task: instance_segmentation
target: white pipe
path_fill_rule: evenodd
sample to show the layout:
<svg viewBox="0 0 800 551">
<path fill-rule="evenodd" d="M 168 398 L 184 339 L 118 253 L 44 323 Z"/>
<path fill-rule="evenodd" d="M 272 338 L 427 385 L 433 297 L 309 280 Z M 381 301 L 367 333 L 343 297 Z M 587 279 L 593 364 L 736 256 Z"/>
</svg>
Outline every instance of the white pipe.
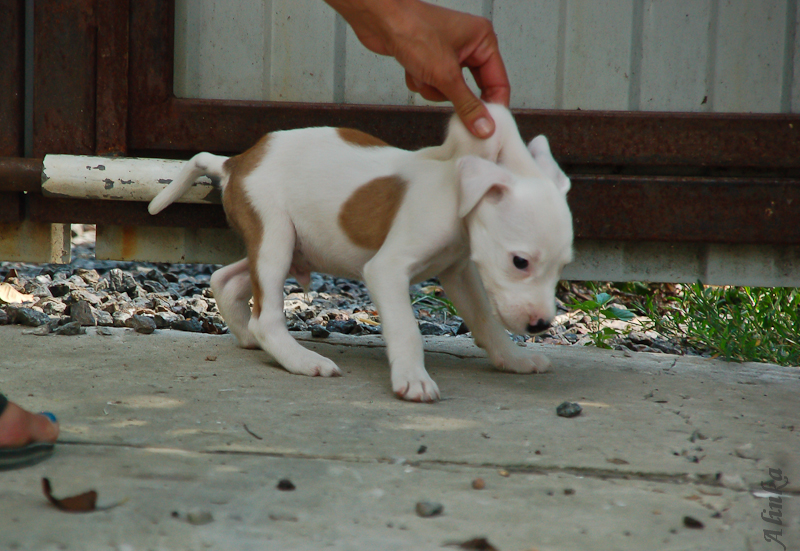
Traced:
<svg viewBox="0 0 800 551">
<path fill-rule="evenodd" d="M 84 199 L 101 199 L 149 202 L 176 177 L 187 161 L 141 158 L 109 158 L 90 156 L 56 155 L 48 155 L 44 157 L 42 177 L 42 191 L 45 196 Z M 208 177 L 202 177 L 177 201 L 187 203 L 221 203 L 219 190 Z"/>
</svg>

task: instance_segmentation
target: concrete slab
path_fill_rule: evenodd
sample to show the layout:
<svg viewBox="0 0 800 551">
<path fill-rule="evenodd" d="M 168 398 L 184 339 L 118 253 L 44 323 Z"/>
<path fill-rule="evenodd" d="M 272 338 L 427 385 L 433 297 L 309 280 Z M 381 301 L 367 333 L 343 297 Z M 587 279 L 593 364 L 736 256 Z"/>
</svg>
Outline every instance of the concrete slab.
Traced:
<svg viewBox="0 0 800 551">
<path fill-rule="evenodd" d="M 437 404 L 409 404 L 392 397 L 382 338 L 335 336 L 322 342 L 300 333 L 307 346 L 337 361 L 346 375 L 332 380 L 294 376 L 272 365 L 264 352 L 237 349 L 231 337 L 158 331 L 148 336 L 116 329 L 111 336 L 38 337 L 17 326 L 0 326 L 0 390 L 29 409 L 53 411 L 63 424 L 56 456 L 36 467 L 0 474 L 0 549 L 437 549 L 483 535 L 499 550 L 632 549 L 770 549 L 762 531 L 780 528 L 787 548 L 800 544 L 800 417 L 797 406 L 800 370 L 760 364 L 730 364 L 717 360 L 538 345 L 554 362 L 552 374 L 514 375 L 495 372 L 468 338 L 427 338 L 425 359 L 445 398 Z M 57 497 L 97 489 L 100 505 L 128 500 L 112 510 L 70 515 L 53 509 L 41 494 L 41 476 L 49 476 Z M 760 515 L 770 504 L 759 483 L 770 479 L 770 467 L 788 477 L 780 527 L 764 522 Z M 414 504 L 422 499 L 444 504 L 444 514 L 433 518 L 417 517 Z M 573 420 L 557 417 L 554 408 L 565 399 L 583 404 L 583 413 Z M 202 526 L 188 523 L 188 513 L 209 512 L 214 520 Z M 275 487 L 281 478 L 292 479 L 297 489 L 286 492 Z M 685 527 L 685 515 L 704 523 L 702 530 Z M 483 491 L 470 487 L 477 476 L 486 482 Z"/>
</svg>

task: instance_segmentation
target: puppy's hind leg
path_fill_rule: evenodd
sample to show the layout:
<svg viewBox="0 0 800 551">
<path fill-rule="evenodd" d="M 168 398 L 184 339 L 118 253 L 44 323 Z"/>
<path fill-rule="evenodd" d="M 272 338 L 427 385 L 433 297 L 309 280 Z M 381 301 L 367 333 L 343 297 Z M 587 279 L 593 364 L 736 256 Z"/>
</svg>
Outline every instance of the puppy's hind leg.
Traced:
<svg viewBox="0 0 800 551">
<path fill-rule="evenodd" d="M 258 348 L 259 344 L 248 328 L 251 312 L 248 302 L 252 295 L 252 288 L 248 266 L 248 260 L 246 258 L 214 272 L 211 278 L 211 286 L 219 311 L 241 347 L 251 349 Z"/>
<path fill-rule="evenodd" d="M 264 350 L 268 353 L 289 372 L 310 376 L 338 376 L 342 373 L 334 362 L 300 345 L 290 334 L 287 328 L 283 309 L 284 305 L 283 287 L 291 265 L 295 240 L 295 232 L 290 220 L 278 220 L 276 216 L 271 216 L 263 231 L 270 238 L 263 240 L 255 254 L 249 253 L 250 276 L 253 287 L 254 303 L 253 312 L 248 325 L 249 329 Z"/>
</svg>

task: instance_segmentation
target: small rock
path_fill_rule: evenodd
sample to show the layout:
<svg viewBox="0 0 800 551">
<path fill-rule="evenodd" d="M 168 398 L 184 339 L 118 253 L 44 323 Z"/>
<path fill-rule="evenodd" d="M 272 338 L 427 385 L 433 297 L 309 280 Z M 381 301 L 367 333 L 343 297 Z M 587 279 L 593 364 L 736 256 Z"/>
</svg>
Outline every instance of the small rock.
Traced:
<svg viewBox="0 0 800 551">
<path fill-rule="evenodd" d="M 58 316 L 62 314 L 66 311 L 67 305 L 63 301 L 55 299 L 45 299 L 36 304 L 41 307 L 43 311 L 50 316 Z"/>
<path fill-rule="evenodd" d="M 582 407 L 577 403 L 565 401 L 558 406 L 556 410 L 557 415 L 563 417 L 568 418 L 572 418 L 578 416 L 582 411 Z"/>
<path fill-rule="evenodd" d="M 504 469 L 500 469 L 499 471 L 498 469 L 498 474 L 503 477 L 509 477 L 510 475 L 510 473 L 508 471 Z"/>
<path fill-rule="evenodd" d="M 165 288 L 169 287 L 169 282 L 165 276 L 157 270 L 154 269 L 149 271 L 145 275 L 145 279 L 156 282 Z"/>
<path fill-rule="evenodd" d="M 46 314 L 32 308 L 24 307 L 11 309 L 9 313 L 12 323 L 32 327 L 36 327 L 50 323 L 50 317 Z"/>
<path fill-rule="evenodd" d="M 433 323 L 423 321 L 419 323 L 419 329 L 421 334 L 431 336 L 451 335 L 452 333 L 450 329 Z"/>
<path fill-rule="evenodd" d="M 418 448 L 417 453 L 419 454 L 423 454 L 427 451 L 427 447 L 426 445 L 422 445 Z"/>
<path fill-rule="evenodd" d="M 82 279 L 85 283 L 89 285 L 94 286 L 100 281 L 100 276 L 96 270 L 92 269 L 77 269 L 75 272 L 76 275 Z"/>
<path fill-rule="evenodd" d="M 72 291 L 68 283 L 63 282 L 59 282 L 50 286 L 49 289 L 53 297 L 61 297 L 67 295 Z"/>
<path fill-rule="evenodd" d="M 140 315 L 133 315 L 126 323 L 127 326 L 133 328 L 137 333 L 146 334 L 151 334 L 156 330 L 156 325 L 154 321 L 151 317 Z"/>
<path fill-rule="evenodd" d="M 733 490 L 739 490 L 737 491 L 745 490 L 747 487 L 744 481 L 740 475 L 736 474 L 721 474 L 719 478 L 719 483 L 724 487 Z"/>
<path fill-rule="evenodd" d="M 187 319 L 181 320 L 179 319 L 170 325 L 171 328 L 176 330 L 190 332 L 195 332 L 197 333 L 202 332 L 202 323 L 196 319 Z"/>
<path fill-rule="evenodd" d="M 94 326 L 98 324 L 92 312 L 91 307 L 87 301 L 83 300 L 79 300 L 70 307 L 70 316 L 73 321 L 78 323 L 82 326 Z"/>
<path fill-rule="evenodd" d="M 156 281 L 146 281 L 142 283 L 142 288 L 144 288 L 147 292 L 152 293 L 162 293 L 166 292 L 166 287 L 162 285 Z"/>
<path fill-rule="evenodd" d="M 479 537 L 463 542 L 454 542 L 446 543 L 447 546 L 456 547 L 467 550 L 478 551 L 499 551 L 484 537 Z M 532 547 L 530 551 L 534 551 Z"/>
<path fill-rule="evenodd" d="M 420 517 L 427 518 L 437 516 L 443 513 L 444 507 L 441 503 L 425 501 L 421 501 L 416 503 L 416 512 Z"/>
<path fill-rule="evenodd" d="M 9 323 L 9 317 L 5 310 L 0 309 L 0 325 L 5 325 Z"/>
<path fill-rule="evenodd" d="M 128 327 L 128 321 L 131 317 L 132 313 L 128 311 L 119 310 L 112 313 L 113 325 L 115 327 Z"/>
<path fill-rule="evenodd" d="M 30 334 L 34 335 L 41 336 L 49 335 L 52 330 L 50 324 L 44 324 L 36 327 L 32 330 L 27 331 L 23 331 L 23 334 Z"/>
<path fill-rule="evenodd" d="M 699 429 L 695 429 L 691 435 L 689 439 L 692 443 L 696 442 L 696 440 L 706 440 L 708 437 L 702 433 L 701 433 Z"/>
<path fill-rule="evenodd" d="M 35 297 L 40 298 L 45 298 L 52 297 L 52 293 L 46 285 L 32 285 L 27 292 Z"/>
<path fill-rule="evenodd" d="M 736 456 L 747 459 L 756 460 L 760 458 L 760 456 L 757 451 L 754 447 L 752 443 L 746 443 L 748 444 L 741 445 L 734 448 L 734 452 Z"/>
<path fill-rule="evenodd" d="M 53 333 L 57 335 L 68 336 L 73 336 L 83 334 L 86 332 L 82 325 L 79 321 L 72 321 L 58 328 Z"/>
<path fill-rule="evenodd" d="M 70 287 L 74 289 L 79 288 L 83 288 L 87 286 L 86 282 L 77 275 L 71 275 L 66 281 L 70 286 Z"/>
<path fill-rule="evenodd" d="M 320 325 L 312 325 L 310 329 L 312 337 L 317 338 L 326 338 L 330 336 L 330 331 Z"/>
<path fill-rule="evenodd" d="M 128 293 L 129 295 L 136 290 L 137 285 L 132 275 L 117 268 L 113 268 L 108 272 L 109 287 L 113 290 L 122 293 Z"/>
<path fill-rule="evenodd" d="M 485 483 L 484 479 L 479 477 L 479 478 L 474 479 L 472 482 L 472 488 L 477 490 L 481 490 L 485 488 Z"/>
<path fill-rule="evenodd" d="M 700 521 L 690 516 L 683 516 L 683 522 L 684 526 L 691 529 L 704 529 L 704 524 Z"/>
<path fill-rule="evenodd" d="M 170 328 L 172 324 L 176 323 L 181 320 L 181 316 L 172 312 L 157 312 L 154 316 L 154 320 L 158 329 Z"/>
<path fill-rule="evenodd" d="M 292 491 L 296 489 L 295 485 L 288 479 L 282 479 L 278 482 L 277 487 L 277 489 L 283 491 Z"/>
<path fill-rule="evenodd" d="M 98 327 L 97 330 L 97 334 L 104 336 L 110 336 L 113 334 L 111 330 L 107 327 Z"/>
<path fill-rule="evenodd" d="M 354 320 L 347 320 L 345 321 L 336 320 L 328 322 L 326 329 L 330 332 L 337 332 L 347 334 L 358 335 L 361 331 L 358 323 Z"/>
<path fill-rule="evenodd" d="M 84 289 L 79 289 L 73 291 L 69 293 L 69 297 L 66 301 L 69 303 L 74 303 L 82 300 L 87 302 L 93 306 L 99 306 L 102 301 L 99 296 Z"/>
<path fill-rule="evenodd" d="M 113 326 L 114 322 L 112 315 L 107 312 L 100 310 L 95 311 L 96 324 L 99 326 Z"/>
<path fill-rule="evenodd" d="M 186 518 L 188 523 L 194 525 L 203 525 L 211 523 L 214 519 L 211 513 L 207 511 L 194 511 L 188 513 Z"/>
</svg>

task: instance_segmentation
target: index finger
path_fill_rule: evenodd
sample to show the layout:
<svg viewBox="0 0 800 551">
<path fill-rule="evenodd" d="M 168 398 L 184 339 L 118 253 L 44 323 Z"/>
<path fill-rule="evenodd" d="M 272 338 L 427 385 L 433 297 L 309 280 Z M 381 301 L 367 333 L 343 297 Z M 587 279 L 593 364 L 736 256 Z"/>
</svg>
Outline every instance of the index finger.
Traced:
<svg viewBox="0 0 800 551">
<path fill-rule="evenodd" d="M 503 61 L 499 53 L 495 51 L 482 63 L 476 66 L 467 64 L 481 90 L 481 98 L 488 103 L 498 103 L 508 107 L 510 102 L 510 85 Z"/>
</svg>

